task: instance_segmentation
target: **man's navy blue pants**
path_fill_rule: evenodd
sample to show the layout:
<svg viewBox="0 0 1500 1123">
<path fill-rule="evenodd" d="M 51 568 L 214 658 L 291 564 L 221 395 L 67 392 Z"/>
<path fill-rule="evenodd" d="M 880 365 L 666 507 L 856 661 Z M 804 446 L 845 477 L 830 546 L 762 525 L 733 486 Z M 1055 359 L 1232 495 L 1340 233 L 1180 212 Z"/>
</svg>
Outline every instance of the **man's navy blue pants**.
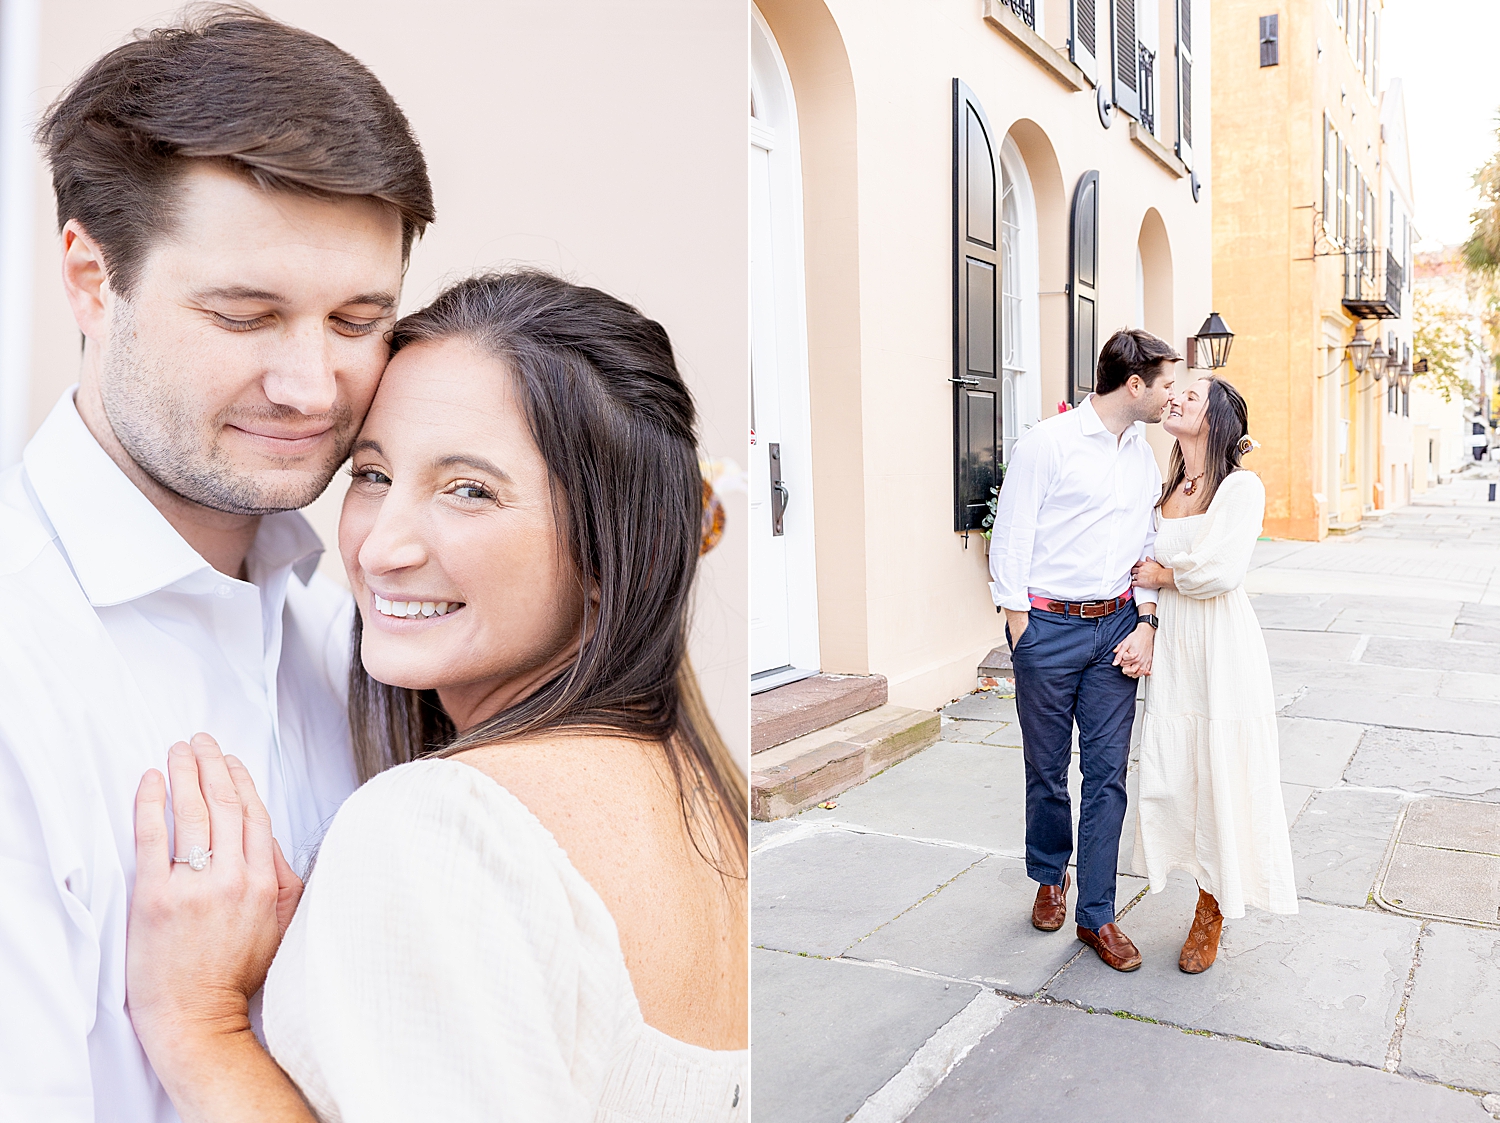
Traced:
<svg viewBox="0 0 1500 1123">
<path fill-rule="evenodd" d="M 1026 860 L 1028 877 L 1042 884 L 1060 885 L 1074 850 L 1068 779 L 1074 722 L 1078 726 L 1082 789 L 1077 851 L 1076 923 L 1092 930 L 1113 922 L 1120 833 L 1127 804 L 1126 777 L 1138 682 L 1113 665 L 1115 646 L 1127 638 L 1138 624 L 1136 606 L 1131 602 L 1107 616 L 1087 620 L 1033 609 L 1019 643 L 1012 646 L 1017 706 L 1023 737 L 1026 784 Z"/>
</svg>

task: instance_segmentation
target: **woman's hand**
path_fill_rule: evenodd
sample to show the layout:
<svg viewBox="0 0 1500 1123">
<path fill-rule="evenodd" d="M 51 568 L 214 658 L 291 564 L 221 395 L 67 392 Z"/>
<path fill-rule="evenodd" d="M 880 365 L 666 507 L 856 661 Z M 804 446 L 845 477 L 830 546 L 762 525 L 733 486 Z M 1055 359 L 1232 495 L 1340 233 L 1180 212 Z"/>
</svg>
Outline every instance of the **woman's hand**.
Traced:
<svg viewBox="0 0 1500 1123">
<path fill-rule="evenodd" d="M 144 775 L 136 799 L 136 883 L 128 921 L 126 960 L 127 1004 L 136 1033 L 173 1100 L 179 1100 L 174 1073 L 190 1080 L 191 1057 L 202 1061 L 215 1039 L 249 1036 L 248 999 L 260 988 L 303 889 L 272 836 L 270 819 L 243 764 L 222 754 L 213 738 L 202 733 L 172 746 L 168 758 L 177 859 L 187 859 L 196 847 L 211 854 L 204 869 L 171 860 L 166 825 L 167 786 L 161 773 L 152 769 Z"/>
<path fill-rule="evenodd" d="M 1137 563 L 1132 568 L 1132 587 L 1155 589 L 1165 587 L 1175 588 L 1175 578 L 1172 569 L 1161 565 L 1153 559 L 1148 558 Z"/>
</svg>

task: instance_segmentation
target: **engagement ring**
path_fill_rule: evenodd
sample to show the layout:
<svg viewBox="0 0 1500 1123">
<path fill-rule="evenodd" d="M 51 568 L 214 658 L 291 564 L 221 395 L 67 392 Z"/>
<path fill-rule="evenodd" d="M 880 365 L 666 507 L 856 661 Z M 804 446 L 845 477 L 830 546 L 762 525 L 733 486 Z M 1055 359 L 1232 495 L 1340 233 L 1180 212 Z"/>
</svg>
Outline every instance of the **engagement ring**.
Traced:
<svg viewBox="0 0 1500 1123">
<path fill-rule="evenodd" d="M 173 856 L 172 862 L 189 864 L 194 871 L 200 871 L 206 868 L 208 864 L 208 860 L 212 855 L 212 850 L 205 851 L 201 846 L 193 846 L 186 858 Z"/>
</svg>

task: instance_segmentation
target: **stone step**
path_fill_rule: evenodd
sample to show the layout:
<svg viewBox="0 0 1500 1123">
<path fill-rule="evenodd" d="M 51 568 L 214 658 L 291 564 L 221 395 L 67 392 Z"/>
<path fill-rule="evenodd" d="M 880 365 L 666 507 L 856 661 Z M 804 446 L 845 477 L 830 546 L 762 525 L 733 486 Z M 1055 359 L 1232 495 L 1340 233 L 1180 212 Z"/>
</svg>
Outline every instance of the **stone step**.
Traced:
<svg viewBox="0 0 1500 1123">
<path fill-rule="evenodd" d="M 819 674 L 752 696 L 751 701 L 752 730 L 751 751 L 755 754 L 835 724 L 855 715 L 883 705 L 888 701 L 887 680 L 881 675 L 866 676 Z"/>
<path fill-rule="evenodd" d="M 1009 647 L 1005 644 L 1001 644 L 990 651 L 981 662 L 978 669 L 978 677 L 1002 677 L 1009 678 L 1013 677 L 1013 666 Z"/>
<path fill-rule="evenodd" d="M 785 818 L 831 798 L 937 741 L 940 731 L 939 713 L 885 704 L 756 754 L 752 760 L 751 787 L 751 817 L 763 821 Z"/>
</svg>

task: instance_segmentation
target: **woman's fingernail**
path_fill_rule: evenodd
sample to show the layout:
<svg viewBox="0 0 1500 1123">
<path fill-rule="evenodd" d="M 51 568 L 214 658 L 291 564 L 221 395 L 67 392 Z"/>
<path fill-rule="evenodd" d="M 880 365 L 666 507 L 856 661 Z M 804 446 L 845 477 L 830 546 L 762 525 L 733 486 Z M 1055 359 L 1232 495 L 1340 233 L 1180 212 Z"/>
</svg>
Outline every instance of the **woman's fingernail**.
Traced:
<svg viewBox="0 0 1500 1123">
<path fill-rule="evenodd" d="M 191 750 L 190 746 L 185 742 L 180 741 L 171 745 L 170 753 L 180 756 L 189 754 Z"/>
<path fill-rule="evenodd" d="M 202 747 L 209 747 L 214 745 L 215 743 L 212 737 L 206 733 L 200 732 L 193 735 L 192 741 L 194 745 Z"/>
</svg>

